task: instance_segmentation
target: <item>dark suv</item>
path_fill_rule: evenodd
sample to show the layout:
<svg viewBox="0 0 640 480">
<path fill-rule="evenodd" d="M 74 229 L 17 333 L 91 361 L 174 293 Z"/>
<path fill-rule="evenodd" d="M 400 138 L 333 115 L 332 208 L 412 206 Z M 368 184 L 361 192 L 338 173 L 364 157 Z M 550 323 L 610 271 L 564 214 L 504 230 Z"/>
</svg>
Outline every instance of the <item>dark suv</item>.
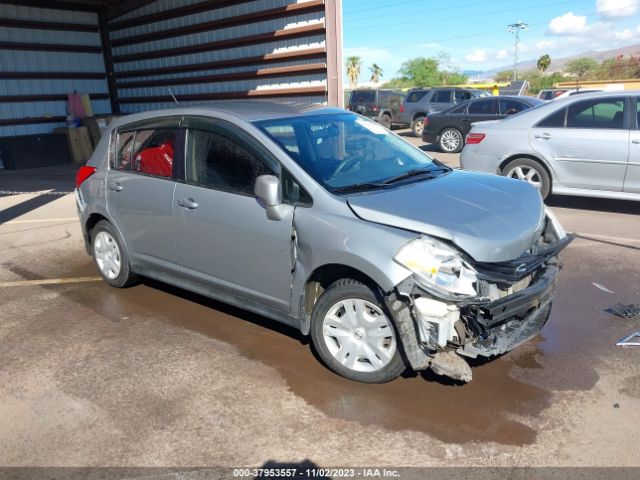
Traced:
<svg viewBox="0 0 640 480">
<path fill-rule="evenodd" d="M 402 106 L 404 98 L 404 94 L 390 90 L 358 89 L 351 92 L 347 109 L 354 112 L 370 118 L 376 121 L 388 129 L 394 124 L 400 123 L 399 117 L 401 113 Z"/>
<path fill-rule="evenodd" d="M 470 99 L 491 95 L 487 91 L 475 89 L 468 89 L 452 87 L 439 87 L 437 88 L 416 88 L 409 91 L 402 106 L 402 111 L 400 115 L 399 122 L 410 127 L 416 137 L 420 137 L 422 133 L 424 119 L 427 114 L 442 111 L 451 107 L 456 104 L 461 103 Z"/>
</svg>

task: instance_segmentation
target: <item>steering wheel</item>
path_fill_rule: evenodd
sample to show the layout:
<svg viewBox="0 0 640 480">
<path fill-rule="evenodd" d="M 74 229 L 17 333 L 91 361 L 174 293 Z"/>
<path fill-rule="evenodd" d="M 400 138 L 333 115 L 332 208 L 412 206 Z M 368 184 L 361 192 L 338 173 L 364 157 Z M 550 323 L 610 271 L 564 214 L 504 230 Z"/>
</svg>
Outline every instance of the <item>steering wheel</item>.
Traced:
<svg viewBox="0 0 640 480">
<path fill-rule="evenodd" d="M 362 158 L 358 157 L 353 157 L 349 159 L 340 164 L 337 169 L 333 172 L 332 178 L 338 175 L 344 171 L 347 171 L 352 169 L 353 168 L 362 161 Z"/>
</svg>

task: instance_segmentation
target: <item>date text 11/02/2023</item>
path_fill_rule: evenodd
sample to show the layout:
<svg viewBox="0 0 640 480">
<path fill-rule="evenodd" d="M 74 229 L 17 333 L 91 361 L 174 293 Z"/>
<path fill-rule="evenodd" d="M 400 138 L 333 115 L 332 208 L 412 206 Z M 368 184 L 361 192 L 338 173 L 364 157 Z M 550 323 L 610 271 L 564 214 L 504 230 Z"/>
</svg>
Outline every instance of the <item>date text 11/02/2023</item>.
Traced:
<svg viewBox="0 0 640 480">
<path fill-rule="evenodd" d="M 234 478 L 297 478 L 331 478 L 335 479 L 346 478 L 398 478 L 400 473 L 396 470 L 383 468 L 316 468 L 240 468 L 232 470 Z"/>
</svg>

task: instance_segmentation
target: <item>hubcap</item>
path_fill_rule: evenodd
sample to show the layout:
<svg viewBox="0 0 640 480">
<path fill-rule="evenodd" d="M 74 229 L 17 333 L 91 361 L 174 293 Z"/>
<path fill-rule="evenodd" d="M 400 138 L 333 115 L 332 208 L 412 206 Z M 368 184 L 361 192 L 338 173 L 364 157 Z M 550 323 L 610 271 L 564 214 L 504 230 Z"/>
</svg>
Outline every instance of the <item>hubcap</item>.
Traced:
<svg viewBox="0 0 640 480">
<path fill-rule="evenodd" d="M 94 240 L 94 254 L 96 262 L 103 275 L 109 279 L 114 279 L 119 275 L 121 267 L 121 256 L 119 248 L 114 238 L 108 233 L 104 231 L 100 231 L 96 236 Z"/>
<path fill-rule="evenodd" d="M 541 189 L 542 185 L 541 177 L 539 173 L 535 168 L 528 166 L 517 166 L 508 172 L 507 175 L 508 177 L 517 179 L 525 181 L 533 185 L 539 190 Z"/>
<path fill-rule="evenodd" d="M 414 130 L 416 134 L 420 136 L 422 133 L 424 125 L 422 120 L 420 121 L 416 121 L 414 126 Z"/>
<path fill-rule="evenodd" d="M 448 152 L 453 151 L 457 149 L 460 143 L 460 138 L 458 134 L 452 130 L 448 130 L 442 134 L 441 139 L 441 145 L 442 149 Z"/>
<path fill-rule="evenodd" d="M 359 372 L 375 372 L 385 367 L 394 356 L 397 346 L 395 334 L 390 321 L 378 306 L 365 300 L 353 298 L 343 300 L 333 305 L 326 315 L 323 321 L 323 339 L 331 355 L 340 363 L 351 370 Z"/>
</svg>

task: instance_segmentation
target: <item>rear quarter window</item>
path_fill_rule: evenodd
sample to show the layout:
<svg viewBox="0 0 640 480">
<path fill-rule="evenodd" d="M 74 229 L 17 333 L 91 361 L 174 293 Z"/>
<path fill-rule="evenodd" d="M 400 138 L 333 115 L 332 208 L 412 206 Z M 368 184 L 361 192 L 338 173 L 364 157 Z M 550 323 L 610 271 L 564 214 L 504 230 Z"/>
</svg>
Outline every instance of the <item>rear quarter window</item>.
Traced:
<svg viewBox="0 0 640 480">
<path fill-rule="evenodd" d="M 415 92 L 410 92 L 408 96 L 406 98 L 406 102 L 412 103 L 420 101 L 428 92 L 426 91 L 413 91 Z"/>
</svg>

